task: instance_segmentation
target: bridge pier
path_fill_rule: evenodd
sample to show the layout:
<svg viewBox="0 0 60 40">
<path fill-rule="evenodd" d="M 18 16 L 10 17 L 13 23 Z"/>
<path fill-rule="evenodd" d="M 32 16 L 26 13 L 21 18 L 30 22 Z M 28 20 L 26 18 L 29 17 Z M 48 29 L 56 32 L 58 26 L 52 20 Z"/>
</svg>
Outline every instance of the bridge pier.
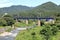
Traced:
<svg viewBox="0 0 60 40">
<path fill-rule="evenodd" d="M 26 24 L 28 24 L 28 20 L 26 18 Z"/>
<path fill-rule="evenodd" d="M 16 21 L 17 22 L 18 22 L 17 18 Z"/>
<path fill-rule="evenodd" d="M 40 20 L 38 18 L 38 26 L 42 25 L 41 24 Z"/>
</svg>

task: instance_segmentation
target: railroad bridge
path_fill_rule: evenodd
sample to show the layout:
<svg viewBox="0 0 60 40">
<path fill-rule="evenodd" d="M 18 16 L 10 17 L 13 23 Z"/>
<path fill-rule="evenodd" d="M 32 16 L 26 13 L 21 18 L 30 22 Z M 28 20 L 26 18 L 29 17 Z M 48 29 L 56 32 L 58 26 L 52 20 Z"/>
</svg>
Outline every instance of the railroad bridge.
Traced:
<svg viewBox="0 0 60 40">
<path fill-rule="evenodd" d="M 21 21 L 21 19 L 25 20 L 26 24 L 28 24 L 30 19 L 37 20 L 37 23 L 39 27 L 41 24 L 41 19 L 45 19 L 46 21 L 49 20 L 53 20 L 55 19 L 50 17 L 48 18 L 30 18 L 18 17 L 14 17 L 14 18 L 17 22 L 20 18 Z"/>
</svg>

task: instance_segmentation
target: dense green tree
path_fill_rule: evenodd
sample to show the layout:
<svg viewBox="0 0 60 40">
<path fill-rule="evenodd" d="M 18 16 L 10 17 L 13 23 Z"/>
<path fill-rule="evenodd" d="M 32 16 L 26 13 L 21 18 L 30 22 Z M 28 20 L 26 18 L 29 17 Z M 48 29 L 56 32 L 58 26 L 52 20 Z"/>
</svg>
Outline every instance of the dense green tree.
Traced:
<svg viewBox="0 0 60 40">
<path fill-rule="evenodd" d="M 5 17 L 7 18 L 3 18 L 6 20 L 8 26 L 13 26 L 11 25 L 15 23 L 15 22 L 13 18 Z"/>
<path fill-rule="evenodd" d="M 5 19 L 3 20 L 6 20 L 8 26 L 13 26 L 11 25 L 15 23 L 15 20 L 11 17 L 13 16 L 8 15 L 5 15 L 3 18 Z"/>
<path fill-rule="evenodd" d="M 4 15 L 3 17 L 11 17 L 13 16 L 6 14 L 8 15 Z"/>
<path fill-rule="evenodd" d="M 0 26 L 6 26 L 7 24 L 6 20 L 2 19 L 0 19 Z"/>
<path fill-rule="evenodd" d="M 44 27 L 40 32 L 40 34 L 42 34 L 46 40 L 50 40 L 48 39 L 53 36 L 54 34 L 55 36 L 58 30 L 59 29 L 55 26 L 51 26 L 47 25 L 46 27 L 45 25 L 45 29 Z"/>
</svg>

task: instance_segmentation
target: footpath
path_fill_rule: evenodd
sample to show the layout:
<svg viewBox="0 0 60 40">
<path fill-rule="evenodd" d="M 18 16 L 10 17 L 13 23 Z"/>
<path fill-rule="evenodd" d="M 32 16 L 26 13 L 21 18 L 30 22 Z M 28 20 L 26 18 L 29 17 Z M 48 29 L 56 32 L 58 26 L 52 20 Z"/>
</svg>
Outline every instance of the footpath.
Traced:
<svg viewBox="0 0 60 40">
<path fill-rule="evenodd" d="M 0 40 L 14 40 L 16 36 L 18 33 L 19 32 L 22 30 L 26 30 L 26 28 L 17 28 L 15 29 L 10 32 L 4 32 L 1 34 L 0 35 Z"/>
</svg>

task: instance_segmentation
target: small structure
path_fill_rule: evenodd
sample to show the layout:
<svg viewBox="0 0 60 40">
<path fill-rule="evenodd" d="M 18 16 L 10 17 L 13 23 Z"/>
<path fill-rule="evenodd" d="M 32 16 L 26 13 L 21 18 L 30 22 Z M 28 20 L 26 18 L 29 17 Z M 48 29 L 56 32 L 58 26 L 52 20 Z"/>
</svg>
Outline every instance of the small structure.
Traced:
<svg viewBox="0 0 60 40">
<path fill-rule="evenodd" d="M 5 15 L 9 14 L 7 13 L 3 14 Z"/>
<path fill-rule="evenodd" d="M 55 22 L 55 20 L 53 19 L 47 19 L 45 23 L 45 24 L 49 23 L 50 24 L 54 24 Z"/>
</svg>

